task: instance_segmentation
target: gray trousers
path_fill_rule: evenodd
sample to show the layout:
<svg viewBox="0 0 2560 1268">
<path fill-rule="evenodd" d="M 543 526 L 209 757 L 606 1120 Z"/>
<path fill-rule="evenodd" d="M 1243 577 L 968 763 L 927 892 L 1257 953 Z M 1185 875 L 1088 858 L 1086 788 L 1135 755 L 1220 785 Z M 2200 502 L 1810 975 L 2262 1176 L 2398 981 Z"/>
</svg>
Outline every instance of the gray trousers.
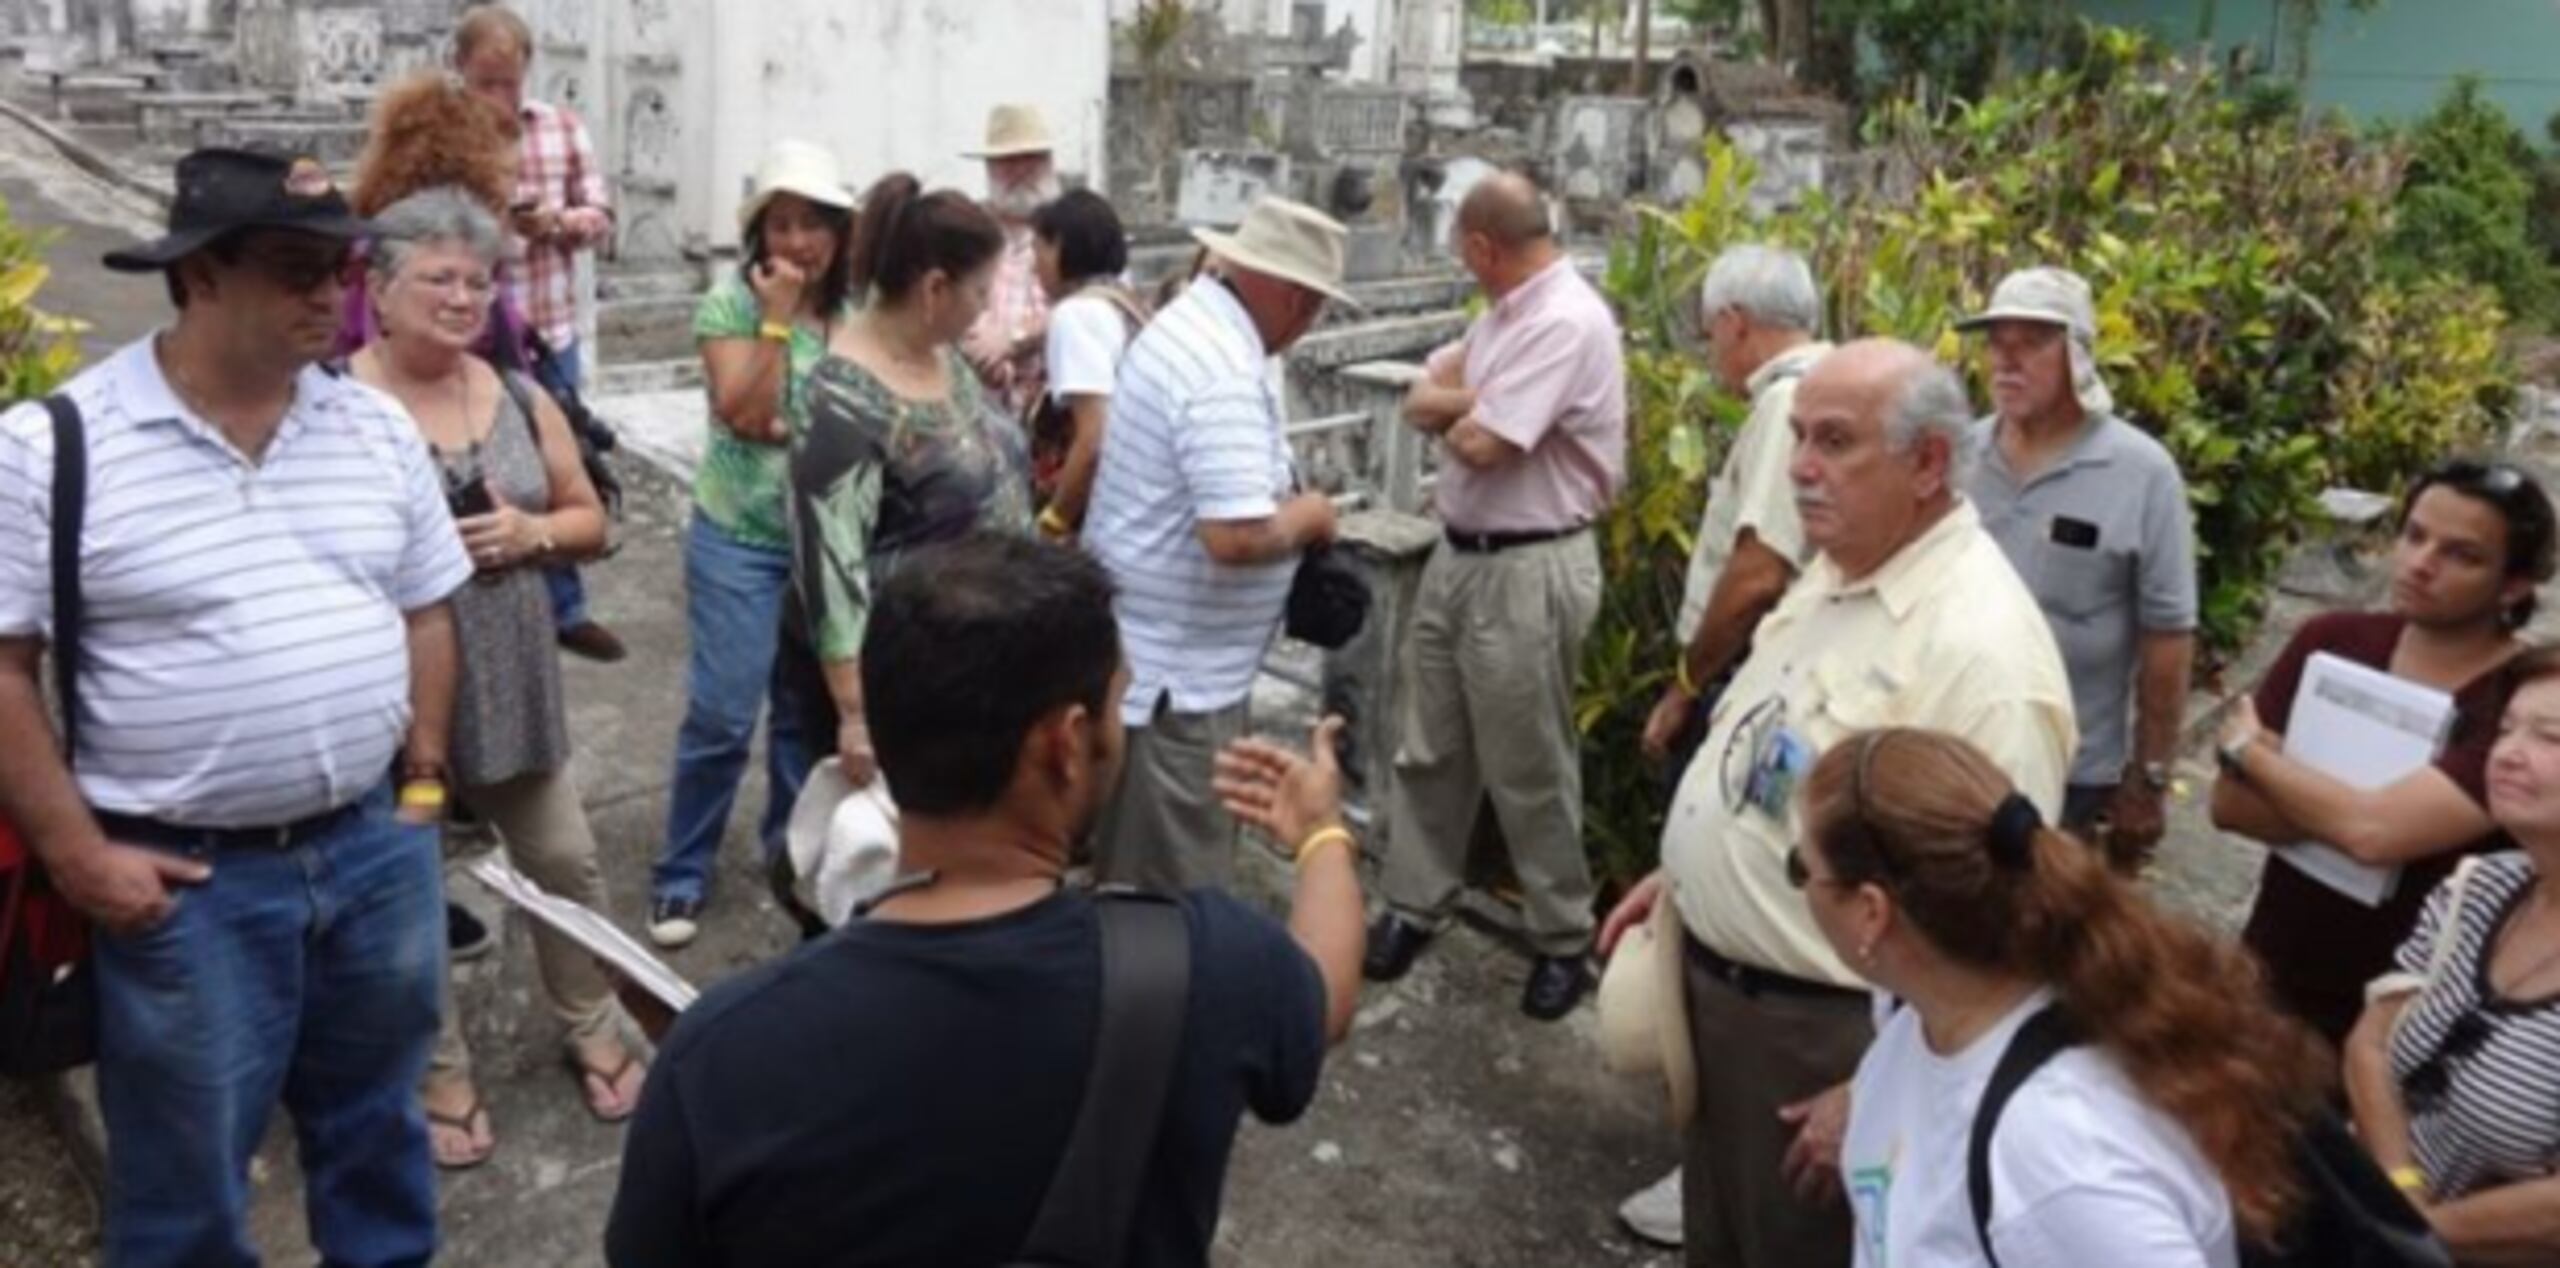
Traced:
<svg viewBox="0 0 2560 1268">
<path fill-rule="evenodd" d="M 1097 879 L 1174 895 L 1199 886 L 1228 889 L 1233 885 L 1237 823 L 1218 801 L 1212 785 L 1216 753 L 1247 730 L 1248 701 L 1207 713 L 1191 714 L 1172 712 L 1169 696 L 1160 697 L 1147 725 L 1128 729 L 1126 758 L 1119 787 L 1105 808 L 1092 838 Z"/>
<path fill-rule="evenodd" d="M 1462 553 L 1443 543 L 1426 564 L 1402 661 L 1406 695 L 1396 754 L 1384 893 L 1394 912 L 1428 929 L 1443 926 L 1464 882 L 1467 853 L 1479 807 L 1490 802 L 1521 884 L 1528 933 L 1539 954 L 1579 956 L 1591 945 L 1594 891 L 1582 838 L 1581 771 L 1572 700 L 1583 642 L 1599 609 L 1602 581 L 1594 534 L 1586 533 L 1488 554 Z"/>
<path fill-rule="evenodd" d="M 1796 1129 L 1780 1120 L 1778 1110 L 1848 1081 L 1873 1037 L 1871 1004 L 1860 994 L 1748 994 L 1704 969 L 1691 954 L 1684 957 L 1683 977 L 1692 1050 L 1697 1059 L 1697 1111 L 1685 1129 L 1683 1184 L 1684 1256 L 1685 1268 L 1847 1268 L 1852 1258 L 1853 1214 L 1840 1196 L 1809 1203 L 1795 1194 L 1781 1168 Z"/>
</svg>

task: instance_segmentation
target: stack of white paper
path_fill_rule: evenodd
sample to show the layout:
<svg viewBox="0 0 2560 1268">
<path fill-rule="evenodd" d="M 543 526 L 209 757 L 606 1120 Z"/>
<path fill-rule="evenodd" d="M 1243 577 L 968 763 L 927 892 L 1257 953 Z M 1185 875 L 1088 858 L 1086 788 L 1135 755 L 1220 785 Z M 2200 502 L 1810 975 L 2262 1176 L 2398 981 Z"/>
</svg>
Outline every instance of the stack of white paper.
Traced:
<svg viewBox="0 0 2560 1268">
<path fill-rule="evenodd" d="M 543 891 L 498 854 L 490 854 L 468 864 L 466 870 L 478 881 L 599 958 L 621 975 L 676 1012 L 693 1003 L 699 992 L 677 972 L 602 915 L 588 907 Z"/>
<path fill-rule="evenodd" d="M 2360 790 L 2384 787 L 2430 765 L 2438 756 L 2456 715 L 2452 695 L 2328 653 L 2314 653 L 2305 667 L 2285 730 L 2284 750 L 2288 756 Z M 2369 906 L 2381 906 L 2397 889 L 2401 868 L 2363 864 L 2327 843 L 2305 842 L 2278 848 L 2285 862 L 2338 892 Z"/>
</svg>

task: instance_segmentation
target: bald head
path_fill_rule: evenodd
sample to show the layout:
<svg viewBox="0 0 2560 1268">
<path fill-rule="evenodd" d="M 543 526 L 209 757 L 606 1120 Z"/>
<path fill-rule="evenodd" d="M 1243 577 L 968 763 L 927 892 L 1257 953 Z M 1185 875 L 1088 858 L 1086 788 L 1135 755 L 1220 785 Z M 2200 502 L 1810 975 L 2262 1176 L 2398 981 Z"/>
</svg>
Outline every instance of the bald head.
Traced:
<svg viewBox="0 0 2560 1268">
<path fill-rule="evenodd" d="M 1514 251 L 1551 236 L 1543 198 L 1534 184 L 1518 173 L 1502 172 L 1480 179 L 1462 202 L 1458 212 L 1459 233 L 1484 236 L 1501 248 Z"/>
<path fill-rule="evenodd" d="M 1863 576 L 1911 542 L 1954 506 L 1962 478 L 1971 410 L 1960 381 L 1926 351 L 1895 339 L 1868 339 L 1849 343 L 1823 357 L 1800 382 L 1789 421 L 1797 439 L 1790 468 L 1807 542 L 1832 557 L 1849 577 Z"/>
</svg>

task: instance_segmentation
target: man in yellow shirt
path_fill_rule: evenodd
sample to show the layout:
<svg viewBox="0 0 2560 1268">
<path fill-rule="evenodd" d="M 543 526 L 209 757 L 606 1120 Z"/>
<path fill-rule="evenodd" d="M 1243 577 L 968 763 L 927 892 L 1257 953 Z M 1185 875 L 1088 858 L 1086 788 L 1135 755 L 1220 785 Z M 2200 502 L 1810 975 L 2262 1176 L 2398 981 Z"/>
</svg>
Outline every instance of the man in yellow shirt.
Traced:
<svg viewBox="0 0 2560 1268">
<path fill-rule="evenodd" d="M 1961 494 L 1972 409 L 1957 378 L 1920 349 L 1889 339 L 1852 342 L 1820 361 L 1800 382 L 1789 425 L 1795 442 L 1789 472 L 1805 537 L 1819 555 L 1757 631 L 1750 656 L 1715 708 L 1704 745 L 1685 773 L 1663 836 L 1663 868 L 1633 889 L 1602 931 L 1604 950 L 1669 891 L 1686 933 L 1684 991 L 1695 1052 L 1716 1054 L 1697 1068 L 1697 1107 L 1685 1134 L 1685 1261 L 1694 1268 L 1822 1268 L 1851 1262 L 1851 1217 L 1837 1190 L 1838 1147 L 1846 1116 L 1846 1083 L 1871 1036 L 1871 1004 L 1858 976 L 1830 950 L 1784 864 L 1796 836 L 1795 789 L 1824 748 L 1877 726 L 1921 726 L 1962 736 L 1993 757 L 2049 817 L 2058 814 L 2076 735 L 2068 677 L 2042 611 Z"/>
</svg>

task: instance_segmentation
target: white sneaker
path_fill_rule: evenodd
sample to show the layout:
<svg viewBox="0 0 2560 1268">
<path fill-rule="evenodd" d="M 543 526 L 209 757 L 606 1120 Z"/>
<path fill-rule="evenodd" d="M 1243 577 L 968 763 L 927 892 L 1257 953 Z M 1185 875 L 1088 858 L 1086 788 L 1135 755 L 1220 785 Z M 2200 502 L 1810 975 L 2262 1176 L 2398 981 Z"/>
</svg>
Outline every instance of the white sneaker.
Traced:
<svg viewBox="0 0 2560 1268">
<path fill-rule="evenodd" d="M 701 905 L 698 900 L 662 899 L 654 901 L 648 931 L 652 941 L 662 949 L 679 949 L 691 943 L 699 933 L 698 919 Z"/>
<path fill-rule="evenodd" d="M 1680 1248 L 1683 1237 L 1682 1171 L 1677 1166 L 1653 1184 L 1626 1199 L 1618 1209 L 1619 1217 L 1633 1233 L 1644 1241 L 1669 1248 Z"/>
</svg>

